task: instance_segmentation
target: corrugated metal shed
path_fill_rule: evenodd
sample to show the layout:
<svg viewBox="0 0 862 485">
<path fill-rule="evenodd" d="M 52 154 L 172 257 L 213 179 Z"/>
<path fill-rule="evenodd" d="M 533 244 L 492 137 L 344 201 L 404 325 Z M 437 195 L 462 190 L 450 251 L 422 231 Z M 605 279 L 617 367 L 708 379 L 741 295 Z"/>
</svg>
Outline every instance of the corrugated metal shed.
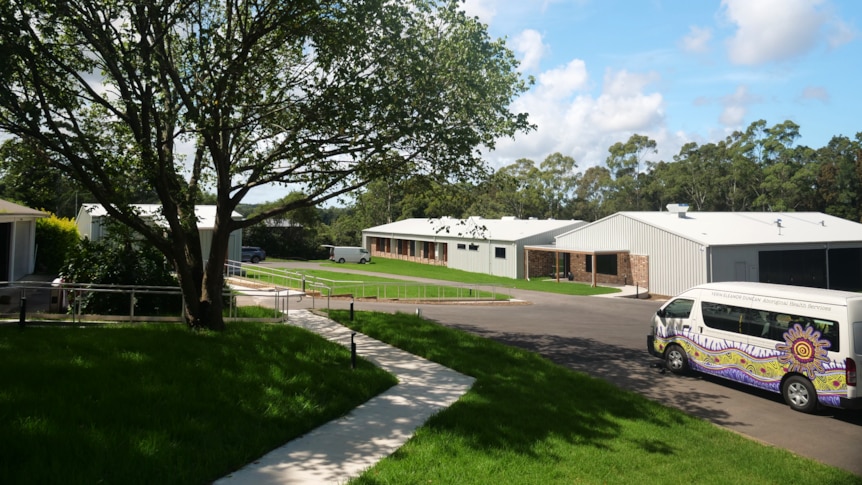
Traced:
<svg viewBox="0 0 862 485">
<path fill-rule="evenodd" d="M 35 239 L 36 219 L 48 217 L 46 213 L 4 200 L 0 200 L 0 235 L 5 241 L 5 253 L 0 256 L 5 261 L 0 261 L 0 281 L 16 281 L 34 272 L 36 253 Z"/>
<path fill-rule="evenodd" d="M 76 221 L 80 234 L 95 241 L 101 239 L 105 234 L 103 219 L 109 214 L 102 204 L 82 204 Z M 212 205 L 199 205 L 194 208 L 201 239 L 202 256 L 207 259 L 210 251 L 215 224 L 216 206 Z M 151 218 L 156 225 L 167 227 L 167 223 L 161 217 L 160 213 L 161 205 L 157 204 L 133 204 L 140 212 L 141 216 Z M 237 261 L 241 260 L 242 233 L 240 229 L 231 233 L 228 250 L 228 259 Z M 243 215 L 233 210 L 231 219 L 238 220 L 243 220 Z"/>
<path fill-rule="evenodd" d="M 584 251 L 628 251 L 633 255 L 647 255 L 649 263 L 649 292 L 661 295 L 675 295 L 692 286 L 712 281 L 731 280 L 745 280 L 758 281 L 760 277 L 758 256 L 761 251 L 804 249 L 838 247 L 862 247 L 862 224 L 821 213 L 810 212 L 621 212 L 556 237 L 556 246 L 561 249 Z"/>
<path fill-rule="evenodd" d="M 736 245 L 750 245 L 784 243 L 803 243 L 857 241 L 862 240 L 862 225 L 848 220 L 817 212 L 691 212 L 680 215 L 669 212 L 622 212 L 618 214 L 707 246 Z"/>
<path fill-rule="evenodd" d="M 214 229 L 215 223 L 216 205 L 199 205 L 195 207 L 195 214 L 198 220 L 198 225 L 199 229 Z M 140 212 L 142 217 L 151 217 L 156 223 L 167 226 L 164 221 L 160 219 L 160 213 L 161 205 L 157 204 L 133 204 L 132 207 L 137 208 Z M 92 218 L 108 216 L 106 208 L 101 204 L 82 204 L 79 214 L 86 212 Z M 233 210 L 232 215 L 233 220 L 242 220 L 243 216 L 239 213 Z"/>
</svg>

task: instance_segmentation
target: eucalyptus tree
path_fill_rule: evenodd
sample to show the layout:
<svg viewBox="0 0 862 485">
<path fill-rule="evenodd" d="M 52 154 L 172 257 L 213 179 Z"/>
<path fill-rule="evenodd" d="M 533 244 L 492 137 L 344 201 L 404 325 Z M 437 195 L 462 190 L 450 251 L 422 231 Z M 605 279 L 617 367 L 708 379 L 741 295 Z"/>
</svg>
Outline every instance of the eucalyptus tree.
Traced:
<svg viewBox="0 0 862 485">
<path fill-rule="evenodd" d="M 579 179 L 575 191 L 574 212 L 575 218 L 590 221 L 595 221 L 613 213 L 609 199 L 612 181 L 611 172 L 604 166 L 592 166 L 585 170 Z"/>
<path fill-rule="evenodd" d="M 500 168 L 495 174 L 494 179 L 500 189 L 498 193 L 498 199 L 502 204 L 503 209 L 509 213 L 504 215 L 514 216 L 522 219 L 541 215 L 543 211 L 543 189 L 541 181 L 541 172 L 530 159 L 522 158 L 517 160 L 512 164 Z"/>
<path fill-rule="evenodd" d="M 612 202 L 616 205 L 615 210 L 643 210 L 641 197 L 644 183 L 642 175 L 649 162 L 647 156 L 657 154 L 657 145 L 655 141 L 646 136 L 634 134 L 625 143 L 617 142 L 609 148 L 609 155 L 606 160 L 606 165 L 613 177 L 613 191 Z"/>
<path fill-rule="evenodd" d="M 816 156 L 817 162 L 817 172 L 815 186 L 815 198 L 819 208 L 826 213 L 858 222 L 862 222 L 862 176 L 862 133 L 858 133 L 855 140 L 844 136 L 835 136 L 823 147 L 817 150 Z"/>
<path fill-rule="evenodd" d="M 565 218 L 564 210 L 568 207 L 573 199 L 575 190 L 577 186 L 579 175 L 575 170 L 577 165 L 573 157 L 563 155 L 557 152 L 550 155 L 543 160 L 539 167 L 539 175 L 545 207 L 544 216 L 557 219 Z"/>
<path fill-rule="evenodd" d="M 485 25 L 463 13 L 457 0 L 360 0 L 348 2 L 325 0 L 66 0 L 59 2 L 5 0 L 0 7 L 0 129 L 47 152 L 46 162 L 80 181 L 115 219 L 140 233 L 173 263 L 186 301 L 186 320 L 190 327 L 223 328 L 221 313 L 222 269 L 231 232 L 303 206 L 312 206 L 348 193 L 409 163 L 413 173 L 432 173 L 467 179 L 484 171 L 479 147 L 494 148 L 495 140 L 530 128 L 525 115 L 510 112 L 509 105 L 529 84 L 517 71 L 517 60 L 501 40 L 490 39 Z M 239 222 L 230 214 L 251 190 L 269 184 L 288 184 L 304 194 Z M 210 254 L 202 255 L 194 208 L 205 186 L 217 195 L 217 212 Z M 153 189 L 161 206 L 161 228 L 142 217 L 132 208 L 128 186 Z M 400 157 L 382 156 L 393 151 Z"/>
</svg>

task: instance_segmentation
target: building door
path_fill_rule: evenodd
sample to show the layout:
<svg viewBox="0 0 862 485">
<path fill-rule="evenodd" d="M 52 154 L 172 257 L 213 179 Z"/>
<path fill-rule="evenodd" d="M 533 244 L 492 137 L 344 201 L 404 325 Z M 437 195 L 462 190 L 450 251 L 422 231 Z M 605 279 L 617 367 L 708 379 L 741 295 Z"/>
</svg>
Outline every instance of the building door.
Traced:
<svg viewBox="0 0 862 485">
<path fill-rule="evenodd" d="M 735 270 L 735 278 L 734 276 L 735 281 L 748 281 L 747 272 L 746 270 L 747 266 L 746 262 L 735 262 L 734 268 Z"/>
</svg>

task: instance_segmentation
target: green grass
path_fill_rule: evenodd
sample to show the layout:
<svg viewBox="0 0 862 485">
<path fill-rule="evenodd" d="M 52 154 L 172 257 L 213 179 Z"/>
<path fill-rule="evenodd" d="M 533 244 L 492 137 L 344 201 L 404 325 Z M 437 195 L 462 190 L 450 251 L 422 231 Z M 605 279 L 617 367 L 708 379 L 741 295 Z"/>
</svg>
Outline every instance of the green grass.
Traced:
<svg viewBox="0 0 862 485">
<path fill-rule="evenodd" d="M 860 484 L 860 478 L 845 471 L 809 460 L 778 448 L 766 446 L 599 380 L 558 366 L 537 355 L 403 314 L 357 313 L 353 322 L 348 322 L 348 313 L 334 310 L 329 315 L 356 330 L 476 378 L 473 388 L 451 407 L 433 416 L 403 447 L 350 483 L 359 484 L 449 483 L 470 484 L 547 483 L 610 484 L 719 483 L 723 484 L 792 483 Z"/>
<path fill-rule="evenodd" d="M 324 262 L 323 267 L 332 267 L 347 268 L 370 272 L 425 278 L 469 284 L 492 285 L 504 288 L 513 288 L 571 295 L 592 295 L 619 292 L 617 288 L 599 287 L 592 287 L 588 284 L 563 280 L 557 282 L 548 278 L 534 278 L 530 281 L 464 271 L 455 269 L 400 260 L 381 258 L 374 258 L 372 262 L 364 265 L 347 263 L 341 264 Z"/>
<path fill-rule="evenodd" d="M 65 327 L 35 328 L 0 327 L 0 483 L 127 484 L 203 484 L 221 477 L 319 425 L 340 416 L 394 384 L 395 378 L 363 360 L 351 371 L 349 350 L 297 327 L 231 323 L 223 333 L 193 332 L 179 325 L 112 326 L 82 329 Z"/>
<path fill-rule="evenodd" d="M 288 269 L 286 270 L 302 273 L 310 277 L 326 280 L 327 287 L 313 286 L 309 283 L 306 287 L 307 290 L 320 290 L 324 296 L 352 296 L 358 298 L 398 299 L 488 299 L 505 300 L 510 299 L 509 295 L 484 289 L 420 283 L 385 277 L 314 269 Z M 272 284 L 295 288 L 299 287 L 299 280 L 285 276 L 278 276 L 280 269 L 274 268 L 246 267 L 246 277 L 260 279 Z M 360 270 L 370 265 L 349 264 L 339 264 Z"/>
</svg>

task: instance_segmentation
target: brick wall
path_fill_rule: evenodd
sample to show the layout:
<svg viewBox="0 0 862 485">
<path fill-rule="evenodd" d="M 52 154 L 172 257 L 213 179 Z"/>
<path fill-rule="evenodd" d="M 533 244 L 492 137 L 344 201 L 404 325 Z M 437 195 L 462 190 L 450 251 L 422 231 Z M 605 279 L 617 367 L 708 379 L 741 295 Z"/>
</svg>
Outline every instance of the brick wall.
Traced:
<svg viewBox="0 0 862 485">
<path fill-rule="evenodd" d="M 526 275 L 527 278 L 546 277 L 553 273 L 555 269 L 554 257 L 556 253 L 545 251 L 527 251 L 528 257 L 528 268 L 529 274 Z M 561 272 L 565 270 L 564 268 L 560 268 Z"/>
<path fill-rule="evenodd" d="M 649 288 L 649 256 L 645 255 L 631 255 L 631 278 L 629 284 L 635 284 L 643 288 Z"/>
<path fill-rule="evenodd" d="M 596 275 L 596 284 L 631 285 L 640 280 L 648 281 L 648 257 L 644 256 L 632 255 L 625 253 L 616 253 L 617 263 L 617 274 L 613 275 L 598 273 Z M 585 254 L 572 254 L 570 261 L 571 263 L 569 270 L 573 275 L 573 280 L 581 282 L 592 283 L 592 273 L 586 271 L 586 258 L 591 258 L 593 255 Z M 642 286 L 647 287 L 643 283 Z"/>
</svg>

